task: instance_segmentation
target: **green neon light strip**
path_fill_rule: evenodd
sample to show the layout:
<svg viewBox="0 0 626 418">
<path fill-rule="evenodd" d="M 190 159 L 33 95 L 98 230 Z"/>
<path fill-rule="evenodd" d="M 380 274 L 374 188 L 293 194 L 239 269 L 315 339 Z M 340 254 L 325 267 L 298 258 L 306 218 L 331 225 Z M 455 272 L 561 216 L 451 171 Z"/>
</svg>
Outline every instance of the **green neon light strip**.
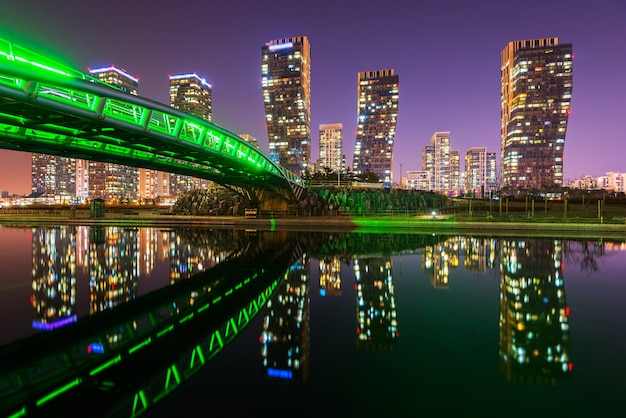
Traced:
<svg viewBox="0 0 626 418">
<path fill-rule="evenodd" d="M 214 343 L 217 339 L 217 342 L 219 346 L 219 348 L 222 348 L 224 345 L 219 331 L 217 329 L 212 335 L 209 347 L 209 352 L 212 352 L 214 349 Z"/>
<path fill-rule="evenodd" d="M 236 326 L 234 318 L 230 318 L 230 319 L 227 324 L 225 334 L 226 339 L 232 335 L 236 335 L 238 332 L 237 326 Z M 233 334 L 230 333 L 232 332 Z"/>
<path fill-rule="evenodd" d="M 208 302 L 207 304 L 199 308 L 197 312 L 200 313 L 209 308 L 210 304 Z"/>
<path fill-rule="evenodd" d="M 198 354 L 198 358 L 199 356 L 202 365 L 204 365 L 206 360 L 205 359 L 204 355 L 202 351 L 202 347 L 199 345 L 197 346 L 196 347 L 196 351 Z"/>
<path fill-rule="evenodd" d="M 142 410 L 146 409 L 148 405 L 148 402 L 144 391 L 140 390 L 137 394 L 135 394 L 133 405 L 132 415 L 133 417 L 136 415 L 138 411 L 137 412 L 138 401 L 141 401 L 142 405 Z"/>
<path fill-rule="evenodd" d="M 97 368 L 92 370 L 88 375 L 93 376 L 111 366 L 121 361 L 121 357 L 119 354 L 118 356 L 107 362 Z"/>
<path fill-rule="evenodd" d="M 83 381 L 79 378 L 76 378 L 75 380 L 50 393 L 36 402 L 36 406 L 38 407 L 49 401 L 59 395 L 80 384 Z"/>
<path fill-rule="evenodd" d="M 225 292 L 225 296 L 228 296 L 233 293 L 234 290 L 232 288 L 230 289 L 229 290 Z"/>
<path fill-rule="evenodd" d="M 239 323 L 240 324 L 242 323 L 241 316 L 243 316 L 245 320 L 246 324 L 247 323 L 250 321 L 250 317 L 246 309 L 244 309 L 240 312 Z"/>
<path fill-rule="evenodd" d="M 157 338 L 159 338 L 165 334 L 173 330 L 174 329 L 174 325 L 170 325 L 170 326 L 164 329 L 157 333 Z"/>
<path fill-rule="evenodd" d="M 183 318 L 180 319 L 179 323 L 181 324 L 193 318 L 195 314 L 193 312 Z"/>
<path fill-rule="evenodd" d="M 152 341 L 151 337 L 148 338 L 140 343 L 129 349 L 128 353 L 131 354 L 143 347 L 149 345 Z"/>
<path fill-rule="evenodd" d="M 22 409 L 18 411 L 13 414 L 8 416 L 8 418 L 18 418 L 26 415 L 27 412 L 26 407 L 22 407 Z"/>
<path fill-rule="evenodd" d="M 222 297 L 220 297 L 222 296 L 218 297 L 211 302 L 213 304 L 214 304 L 220 301 Z"/>
</svg>

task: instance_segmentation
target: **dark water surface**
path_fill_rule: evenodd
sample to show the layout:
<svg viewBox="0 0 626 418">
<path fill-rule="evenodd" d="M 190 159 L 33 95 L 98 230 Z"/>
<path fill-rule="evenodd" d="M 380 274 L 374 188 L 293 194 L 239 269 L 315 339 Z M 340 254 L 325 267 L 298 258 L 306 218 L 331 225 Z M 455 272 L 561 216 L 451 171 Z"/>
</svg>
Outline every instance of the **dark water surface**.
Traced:
<svg viewBox="0 0 626 418">
<path fill-rule="evenodd" d="M 234 415 L 275 416 L 538 417 L 625 417 L 624 395 L 626 367 L 626 244 L 620 240 L 590 239 L 581 240 L 465 235 L 265 232 L 196 228 L 139 228 L 38 225 L 26 227 L 0 226 L 0 345 L 4 365 L 0 377 L 0 395 L 3 417 L 20 411 L 26 416 L 132 416 L 132 412 L 148 417 Z M 49 400 L 44 397 L 68 381 L 80 382 Z M 98 366 L 118 355 L 119 362 L 101 371 Z M 217 350 L 218 335 L 226 344 Z"/>
</svg>

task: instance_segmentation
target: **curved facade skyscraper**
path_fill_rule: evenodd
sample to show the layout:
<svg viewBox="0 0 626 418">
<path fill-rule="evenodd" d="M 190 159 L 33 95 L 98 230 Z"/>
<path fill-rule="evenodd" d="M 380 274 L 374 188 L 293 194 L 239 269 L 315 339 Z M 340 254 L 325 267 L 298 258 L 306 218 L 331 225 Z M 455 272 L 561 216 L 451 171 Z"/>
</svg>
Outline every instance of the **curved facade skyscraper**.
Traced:
<svg viewBox="0 0 626 418">
<path fill-rule="evenodd" d="M 310 146 L 311 140 L 310 117 L 310 45 L 306 36 L 302 36 L 273 40 L 267 43 L 262 48 L 262 84 L 269 148 L 269 157 L 274 161 L 295 174 L 300 175 L 308 169 L 310 162 Z"/>
<path fill-rule="evenodd" d="M 377 175 L 386 187 L 390 187 L 392 180 L 392 158 L 398 112 L 398 91 L 399 87 L 398 76 L 394 73 L 394 69 L 358 72 L 358 110 L 357 133 L 353 161 L 353 171 L 357 174 L 363 174 L 370 171 Z"/>
<path fill-rule="evenodd" d="M 531 40 L 516 41 L 508 43 L 501 53 L 501 186 L 515 188 L 539 188 L 563 186 L 563 153 L 572 92 L 572 44 L 558 44 L 558 38 L 543 38 Z"/>
</svg>

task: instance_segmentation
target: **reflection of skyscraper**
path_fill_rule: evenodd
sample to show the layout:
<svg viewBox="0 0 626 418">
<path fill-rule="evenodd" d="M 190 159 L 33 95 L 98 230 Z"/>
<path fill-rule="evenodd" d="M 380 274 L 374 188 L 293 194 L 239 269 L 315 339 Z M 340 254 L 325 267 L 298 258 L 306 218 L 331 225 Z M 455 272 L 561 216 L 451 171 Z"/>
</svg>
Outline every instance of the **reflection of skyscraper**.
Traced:
<svg viewBox="0 0 626 418">
<path fill-rule="evenodd" d="M 262 337 L 261 335 L 263 364 L 268 377 L 284 379 L 300 382 L 304 382 L 308 379 L 309 363 L 309 326 L 310 310 L 309 287 L 309 259 L 302 258 L 288 272 L 285 280 L 267 305 L 264 319 Z"/>
<path fill-rule="evenodd" d="M 310 163 L 310 144 L 311 140 L 310 121 L 310 45 L 307 36 L 301 36 L 282 39 L 272 40 L 262 46 L 262 85 L 269 145 L 269 156 L 271 160 L 298 175 L 306 171 Z"/>
<path fill-rule="evenodd" d="M 76 271 L 75 243 L 67 228 L 51 228 L 39 227 L 32 229 L 33 279 L 32 285 L 33 289 L 32 303 L 35 317 L 32 324 L 34 328 L 50 330 L 77 320 L 75 309 L 76 299 Z"/>
<path fill-rule="evenodd" d="M 354 267 L 357 296 L 357 347 L 384 350 L 391 350 L 395 345 L 399 336 L 397 318 L 397 309 L 392 274 L 392 262 L 391 257 L 368 257 L 360 256 L 354 259 Z"/>
<path fill-rule="evenodd" d="M 337 257 L 319 260 L 320 278 L 319 276 L 320 294 L 323 296 L 341 296 L 341 260 Z"/>
<path fill-rule="evenodd" d="M 109 200 L 115 200 L 119 202 L 133 202 L 138 200 L 138 168 L 113 163 L 94 161 L 89 161 L 88 178 L 89 195 L 92 199 L 97 197 Z M 89 69 L 89 73 L 99 79 L 132 95 L 138 95 L 138 79 L 125 71 L 114 66 Z"/>
<path fill-rule="evenodd" d="M 398 112 L 399 85 L 398 76 L 394 73 L 394 69 L 358 72 L 358 109 L 357 134 L 354 152 L 353 165 L 353 171 L 357 174 L 363 174 L 369 171 L 377 175 L 386 187 L 390 187 L 392 180 L 392 158 Z"/>
<path fill-rule="evenodd" d="M 211 268 L 223 261 L 228 255 L 227 251 L 220 252 L 213 248 L 203 246 L 193 245 L 187 242 L 178 234 L 170 231 L 169 240 L 170 278 L 172 284 L 178 281 L 190 278 L 196 274 Z"/>
<path fill-rule="evenodd" d="M 422 255 L 422 268 L 425 273 L 429 275 L 432 286 L 436 288 L 447 289 L 449 285 L 449 280 L 450 268 L 458 268 L 459 264 L 459 253 L 461 242 L 461 237 L 454 237 L 433 245 L 429 245 L 424 248 Z"/>
<path fill-rule="evenodd" d="M 138 231 L 138 243 L 136 256 L 137 258 L 137 263 L 139 267 L 139 276 L 147 276 L 153 270 L 157 253 L 158 243 L 157 236 L 158 230 L 155 228 L 140 228 Z"/>
<path fill-rule="evenodd" d="M 89 267 L 90 241 L 90 227 L 86 226 L 76 226 L 75 233 L 75 237 L 76 242 L 75 246 L 76 250 L 76 264 L 78 269 L 84 273 L 88 273 Z"/>
<path fill-rule="evenodd" d="M 482 273 L 486 272 L 487 267 L 492 268 L 494 264 L 496 253 L 496 240 L 492 239 L 469 237 L 463 237 L 463 247 L 465 251 L 464 262 L 464 266 L 467 271 Z"/>
<path fill-rule="evenodd" d="M 138 234 L 136 228 L 106 227 L 105 232 L 105 244 L 91 243 L 89 259 L 90 263 L 90 313 L 100 312 L 136 298 L 138 293 L 137 282 L 139 275 L 139 269 L 137 253 L 138 247 Z"/>
<path fill-rule="evenodd" d="M 502 186 L 533 188 L 541 188 L 547 186 L 563 186 L 563 153 L 572 92 L 572 44 L 558 44 L 558 38 L 545 38 L 510 42 L 501 52 L 501 163 Z"/>
<path fill-rule="evenodd" d="M 568 376 L 572 366 L 570 358 L 570 348 L 569 309 L 566 305 L 562 263 L 563 250 L 561 241 L 540 240 L 536 239 L 529 244 L 523 241 L 500 241 L 500 359 L 501 369 L 507 379 L 554 384 L 556 378 Z"/>
</svg>

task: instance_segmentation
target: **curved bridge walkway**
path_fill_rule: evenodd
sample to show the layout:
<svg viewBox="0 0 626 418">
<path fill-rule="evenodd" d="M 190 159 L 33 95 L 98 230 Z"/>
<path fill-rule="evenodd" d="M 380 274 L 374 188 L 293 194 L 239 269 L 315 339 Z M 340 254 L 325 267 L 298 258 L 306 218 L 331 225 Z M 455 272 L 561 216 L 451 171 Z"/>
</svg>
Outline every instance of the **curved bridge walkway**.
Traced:
<svg viewBox="0 0 626 418">
<path fill-rule="evenodd" d="M 300 199 L 304 183 L 299 177 L 273 162 L 252 144 L 219 126 L 157 102 L 127 93 L 82 72 L 24 48 L 4 39 L 0 39 L 0 148 L 59 155 L 67 157 L 108 162 L 152 169 L 204 178 L 224 185 L 271 191 L 288 200 Z"/>
</svg>

